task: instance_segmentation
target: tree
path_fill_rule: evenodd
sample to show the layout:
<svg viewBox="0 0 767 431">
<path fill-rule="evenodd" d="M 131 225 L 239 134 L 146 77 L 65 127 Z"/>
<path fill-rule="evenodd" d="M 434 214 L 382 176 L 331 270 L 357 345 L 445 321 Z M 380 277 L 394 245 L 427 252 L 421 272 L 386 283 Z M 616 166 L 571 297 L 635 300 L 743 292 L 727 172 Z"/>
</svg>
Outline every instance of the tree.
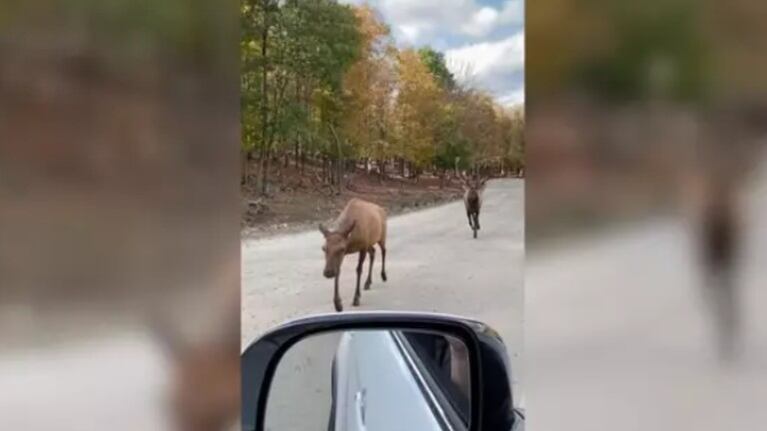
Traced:
<svg viewBox="0 0 767 431">
<path fill-rule="evenodd" d="M 243 66 L 241 96 L 243 132 L 243 149 L 250 159 L 258 151 L 259 165 L 259 189 L 262 194 L 266 194 L 271 160 L 274 154 L 285 151 L 291 141 L 295 144 L 304 137 L 307 142 L 325 142 L 325 155 L 331 154 L 328 121 L 337 126 L 340 116 L 342 80 L 345 72 L 358 56 L 360 40 L 353 10 L 332 0 L 287 0 L 280 2 L 273 0 L 244 0 L 241 48 Z"/>
<path fill-rule="evenodd" d="M 416 51 L 410 49 L 399 52 L 398 63 L 397 114 L 397 136 L 399 143 L 400 154 L 412 164 L 416 175 L 431 163 L 435 154 L 436 131 L 435 123 L 438 118 L 442 93 L 436 81 L 430 71 Z"/>
<path fill-rule="evenodd" d="M 447 91 L 453 90 L 456 85 L 455 79 L 453 75 L 447 67 L 443 53 L 436 51 L 430 47 L 422 47 L 418 52 L 422 62 L 425 64 L 442 88 Z"/>
<path fill-rule="evenodd" d="M 453 168 L 467 169 L 480 164 L 501 166 L 509 156 L 520 152 L 511 148 L 511 130 L 516 130 L 501 108 L 486 93 L 461 87 L 446 65 L 443 54 L 431 48 L 397 50 L 388 27 L 377 12 L 368 6 L 341 5 L 335 0 L 242 0 L 241 77 L 242 152 L 246 159 L 257 162 L 256 186 L 259 193 L 267 194 L 271 171 L 289 166 L 291 152 L 302 171 L 308 159 L 322 166 L 323 179 L 338 185 L 350 161 L 377 162 L 382 180 L 388 163 L 398 159 L 404 175 L 406 167 L 416 180 L 422 172 L 438 172 L 442 177 Z M 244 171 L 246 181 L 253 176 Z"/>
<path fill-rule="evenodd" d="M 502 152 L 501 156 L 502 168 L 505 171 L 509 170 L 515 173 L 521 173 L 524 169 L 525 165 L 524 116 L 524 110 L 520 107 L 504 109 L 500 120 L 500 125 L 502 137 Z"/>
<path fill-rule="evenodd" d="M 362 6 L 355 9 L 361 40 L 359 58 L 349 69 L 344 78 L 344 92 L 345 100 L 343 129 L 351 143 L 356 156 L 377 159 L 382 177 L 385 159 L 389 154 L 389 138 L 388 133 L 395 80 L 394 65 L 396 50 L 390 36 L 390 30 L 369 6 Z"/>
</svg>

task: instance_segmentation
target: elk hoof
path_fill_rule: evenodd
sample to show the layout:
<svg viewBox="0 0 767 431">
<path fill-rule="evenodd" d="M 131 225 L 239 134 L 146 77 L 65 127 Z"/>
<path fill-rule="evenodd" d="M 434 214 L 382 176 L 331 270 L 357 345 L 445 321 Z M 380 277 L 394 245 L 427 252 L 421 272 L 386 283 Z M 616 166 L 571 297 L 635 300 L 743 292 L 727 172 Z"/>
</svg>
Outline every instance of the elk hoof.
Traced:
<svg viewBox="0 0 767 431">
<path fill-rule="evenodd" d="M 386 282 L 387 280 L 387 276 L 385 272 L 382 272 L 381 275 L 383 281 Z"/>
<path fill-rule="evenodd" d="M 358 307 L 360 304 L 360 299 L 359 297 L 355 297 L 352 304 L 354 307 Z"/>
<path fill-rule="evenodd" d="M 342 302 L 339 300 L 335 300 L 337 301 L 334 301 L 335 310 L 338 312 L 342 312 L 343 310 Z"/>
<path fill-rule="evenodd" d="M 475 238 L 476 240 L 477 236 L 477 230 L 474 230 L 473 233 L 473 238 Z"/>
<path fill-rule="evenodd" d="M 372 282 L 369 281 L 365 283 L 364 290 L 370 290 L 370 289 Z"/>
</svg>

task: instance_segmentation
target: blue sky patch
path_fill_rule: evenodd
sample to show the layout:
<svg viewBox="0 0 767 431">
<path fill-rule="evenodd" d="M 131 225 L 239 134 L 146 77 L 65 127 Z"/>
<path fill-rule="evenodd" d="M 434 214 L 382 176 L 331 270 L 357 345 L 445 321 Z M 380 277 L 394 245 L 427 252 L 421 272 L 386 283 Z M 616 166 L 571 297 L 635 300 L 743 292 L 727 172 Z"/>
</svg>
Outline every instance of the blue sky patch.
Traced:
<svg viewBox="0 0 767 431">
<path fill-rule="evenodd" d="M 398 44 L 402 47 L 410 46 L 417 47 L 429 45 L 445 53 L 448 66 L 460 81 L 467 82 L 473 86 L 487 91 L 500 103 L 508 106 L 524 103 L 524 0 L 341 0 L 342 3 L 359 4 L 367 3 L 379 11 L 391 27 Z"/>
</svg>

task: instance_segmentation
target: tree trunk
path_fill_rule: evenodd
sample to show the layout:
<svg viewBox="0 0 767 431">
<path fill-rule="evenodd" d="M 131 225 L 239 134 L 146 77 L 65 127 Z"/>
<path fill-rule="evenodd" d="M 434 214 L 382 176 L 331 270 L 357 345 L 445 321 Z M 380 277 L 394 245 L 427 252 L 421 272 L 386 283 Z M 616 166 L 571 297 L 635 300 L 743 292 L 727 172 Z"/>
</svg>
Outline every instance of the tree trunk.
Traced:
<svg viewBox="0 0 767 431">
<path fill-rule="evenodd" d="M 270 0 L 262 0 L 262 4 L 264 11 L 264 26 L 261 35 L 261 51 L 263 63 L 262 68 L 262 81 L 261 96 L 263 99 L 261 108 L 262 132 L 262 155 L 260 168 L 261 172 L 259 188 L 262 195 L 266 195 L 268 177 L 269 159 L 268 149 L 269 145 L 268 128 L 268 76 L 267 71 L 269 66 L 268 64 L 267 51 L 270 21 L 269 20 L 270 16 L 269 12 Z"/>
<path fill-rule="evenodd" d="M 261 174 L 260 191 L 261 195 L 267 195 L 268 190 L 269 172 L 271 156 L 271 152 L 269 146 L 267 146 L 264 152 L 264 155 L 261 160 Z"/>
<path fill-rule="evenodd" d="M 306 158 L 306 150 L 302 145 L 301 152 L 301 172 L 302 176 L 305 172 Z"/>
<path fill-rule="evenodd" d="M 246 184 L 247 182 L 249 171 L 249 165 L 250 153 L 249 151 L 245 152 L 241 151 L 241 185 Z"/>
<path fill-rule="evenodd" d="M 340 140 L 332 124 L 329 124 L 329 127 L 334 138 L 336 144 L 337 156 L 336 170 L 338 190 L 339 192 L 343 186 L 342 182 L 343 174 L 343 165 L 344 167 L 342 149 Z"/>
<path fill-rule="evenodd" d="M 299 165 L 299 161 L 300 141 L 300 134 L 297 133 L 294 145 L 294 164 L 297 169 L 298 169 Z"/>
<path fill-rule="evenodd" d="M 379 171 L 379 180 L 382 184 L 384 182 L 386 175 L 386 161 L 385 159 L 381 159 L 378 163 Z"/>
</svg>

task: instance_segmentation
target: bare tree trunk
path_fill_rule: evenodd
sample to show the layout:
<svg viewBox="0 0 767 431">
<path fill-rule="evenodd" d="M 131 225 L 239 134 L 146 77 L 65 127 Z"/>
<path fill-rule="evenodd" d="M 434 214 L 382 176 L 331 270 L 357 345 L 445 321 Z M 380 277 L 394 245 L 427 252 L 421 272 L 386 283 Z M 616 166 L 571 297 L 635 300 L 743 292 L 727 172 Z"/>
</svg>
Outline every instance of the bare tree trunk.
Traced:
<svg viewBox="0 0 767 431">
<path fill-rule="evenodd" d="M 249 172 L 249 164 L 250 152 L 241 151 L 241 168 L 240 166 L 241 174 L 241 185 L 246 184 Z"/>
<path fill-rule="evenodd" d="M 298 169 L 299 165 L 299 161 L 300 141 L 300 134 L 298 133 L 297 132 L 294 144 L 294 164 L 297 169 Z"/>
<path fill-rule="evenodd" d="M 378 163 L 379 171 L 379 180 L 382 184 L 386 176 L 386 161 L 385 159 L 381 159 Z"/>
<path fill-rule="evenodd" d="M 343 185 L 343 181 L 342 183 L 343 175 L 343 159 L 342 148 L 340 140 L 332 124 L 329 124 L 329 127 L 334 138 L 336 145 L 337 154 L 336 171 L 338 189 L 339 193 Z"/>
<path fill-rule="evenodd" d="M 269 146 L 267 146 L 264 150 L 263 158 L 262 156 L 261 161 L 260 192 L 262 195 L 266 195 L 268 190 L 269 171 L 270 167 L 271 153 Z"/>
<path fill-rule="evenodd" d="M 269 65 L 268 66 L 267 50 L 270 22 L 269 23 L 270 13 L 269 15 L 270 0 L 262 0 L 262 4 L 264 11 L 264 26 L 261 35 L 261 51 L 263 63 L 262 68 L 262 81 L 261 96 L 263 99 L 261 109 L 262 131 L 262 151 L 261 164 L 260 168 L 261 172 L 259 188 L 262 195 L 266 195 L 268 178 L 269 160 L 269 145 L 270 147 L 268 132 L 268 76 L 267 72 Z"/>
<path fill-rule="evenodd" d="M 294 151 L 294 161 L 297 171 L 299 167 L 299 157 L 300 141 L 301 133 L 297 131 L 295 134 Z M 295 100 L 298 105 L 302 102 L 301 86 L 300 83 L 301 78 L 296 74 L 295 83 Z"/>
<path fill-rule="evenodd" d="M 326 181 L 328 177 L 328 160 L 326 155 L 323 155 L 322 160 L 322 175 L 323 181 Z"/>
</svg>

